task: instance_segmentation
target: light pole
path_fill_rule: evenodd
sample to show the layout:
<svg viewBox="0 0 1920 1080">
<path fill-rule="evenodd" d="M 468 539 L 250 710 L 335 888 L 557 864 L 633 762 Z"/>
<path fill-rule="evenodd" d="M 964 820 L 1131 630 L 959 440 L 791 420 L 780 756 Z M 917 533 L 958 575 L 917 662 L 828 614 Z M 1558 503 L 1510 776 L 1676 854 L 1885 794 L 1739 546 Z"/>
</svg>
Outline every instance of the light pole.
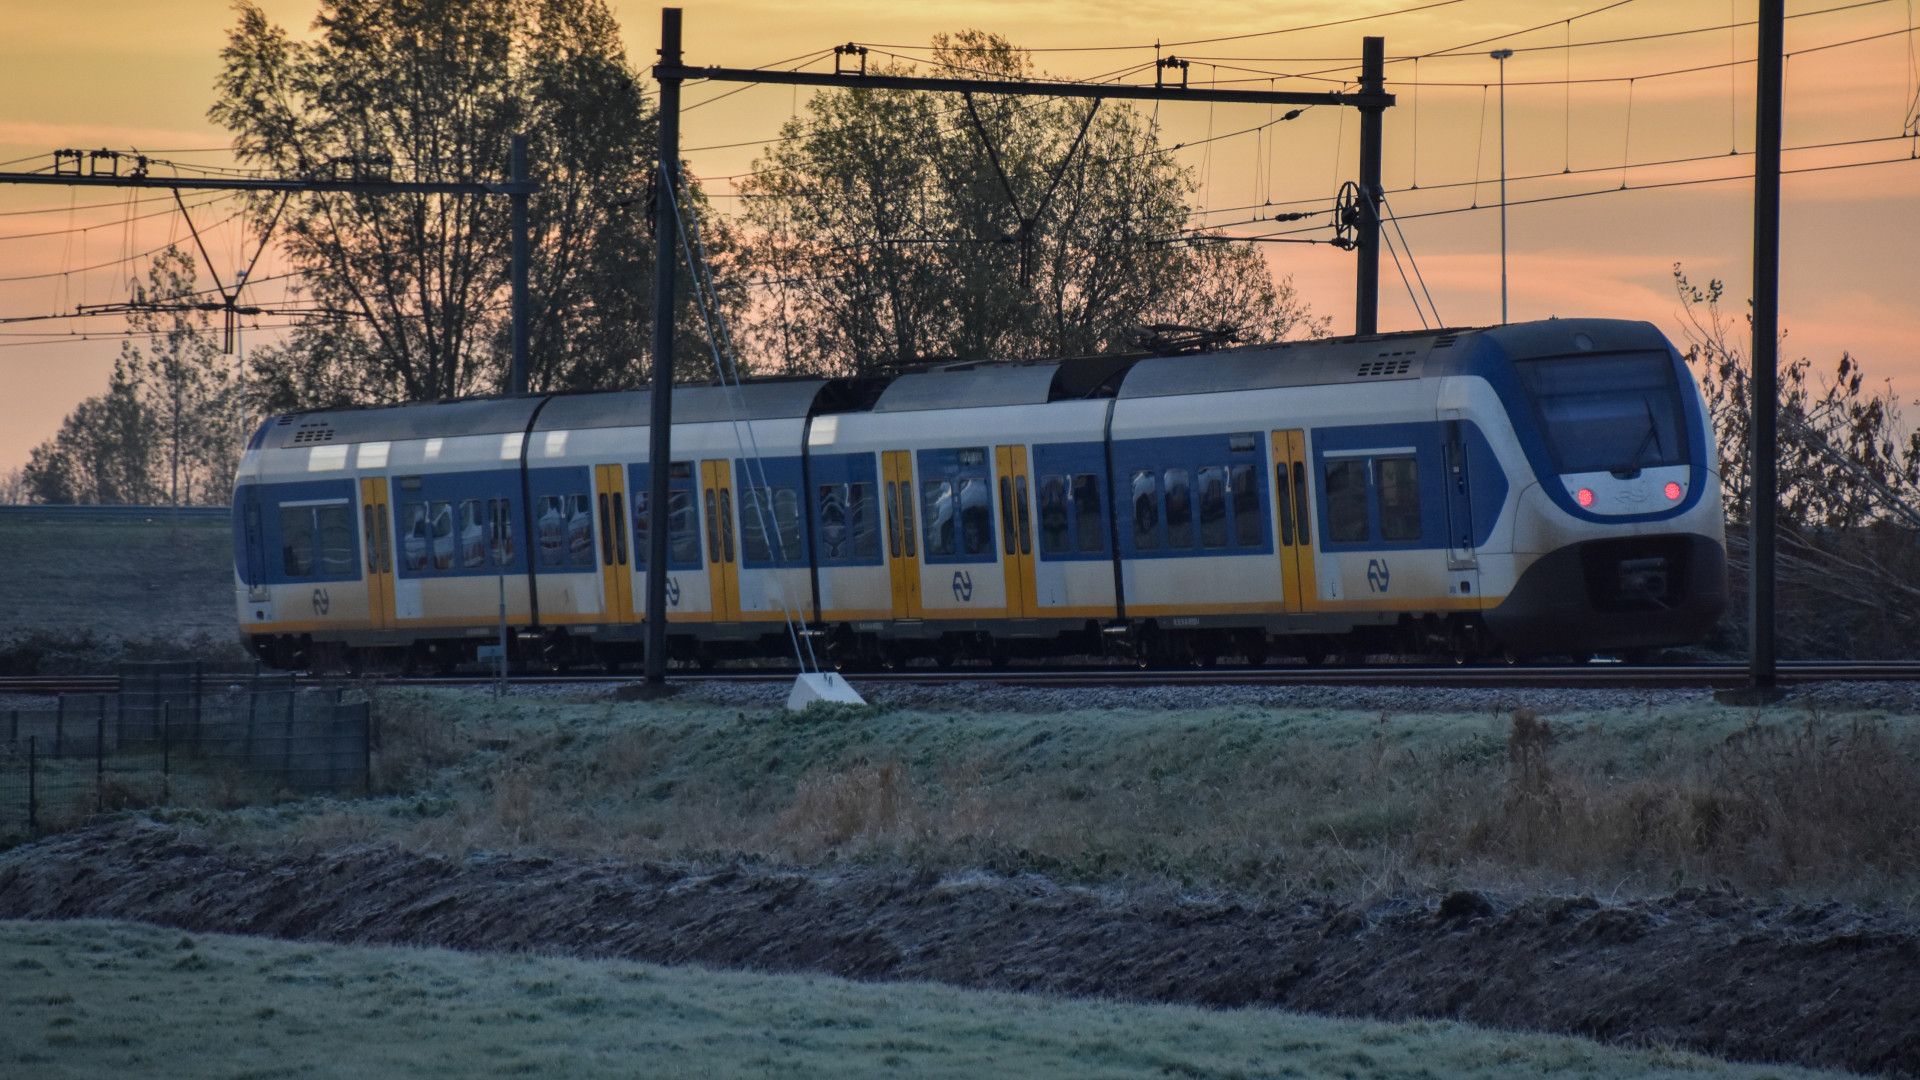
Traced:
<svg viewBox="0 0 1920 1080">
<path fill-rule="evenodd" d="M 1506 59 L 1513 55 L 1513 50 L 1508 47 L 1491 51 L 1490 56 L 1499 62 L 1500 100 L 1499 104 L 1500 150 L 1500 242 L 1501 274 L 1501 322 L 1504 326 L 1508 321 L 1507 217 L 1505 111 L 1504 66 Z"/>
</svg>

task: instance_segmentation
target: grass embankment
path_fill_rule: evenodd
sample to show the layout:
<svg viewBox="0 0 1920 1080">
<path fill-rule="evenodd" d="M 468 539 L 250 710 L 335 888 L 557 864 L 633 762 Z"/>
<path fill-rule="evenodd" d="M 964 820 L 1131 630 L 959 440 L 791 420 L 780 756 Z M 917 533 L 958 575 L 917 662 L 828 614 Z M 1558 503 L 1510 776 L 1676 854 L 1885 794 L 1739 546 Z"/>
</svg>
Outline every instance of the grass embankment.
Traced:
<svg viewBox="0 0 1920 1080">
<path fill-rule="evenodd" d="M 122 659 L 242 659 L 236 640 L 231 535 L 226 522 L 40 520 L 0 519 L 0 672 L 14 670 L 58 673 L 103 670 Z"/>
<path fill-rule="evenodd" d="M 1409 715 L 1245 708 L 1021 715 L 862 709 L 790 715 L 673 700 L 663 703 L 563 702 L 444 691 L 384 691 L 377 700 L 384 743 L 373 764 L 380 798 L 348 804 L 315 802 L 202 817 L 216 834 L 266 843 L 380 840 L 455 854 L 479 849 L 660 856 L 754 853 L 799 862 L 892 857 L 934 868 L 985 867 L 1083 881 L 1147 879 L 1275 892 L 1332 892 L 1361 897 L 1418 888 L 1545 888 L 1634 893 L 1700 884 L 1920 904 L 1920 717 L 1725 708 L 1709 702 L 1543 717 L 1528 713 Z"/>
<path fill-rule="evenodd" d="M 1820 1074 L 1789 1068 L 1735 1066 L 1675 1051 L 1612 1048 L 1573 1038 L 1497 1033 L 1443 1021 L 1393 1024 L 1315 1018 L 1283 1013 L 1108 1004 L 912 985 L 864 985 L 826 977 L 749 975 L 609 962 L 407 949 L 325 946 L 171 931 L 129 923 L 0 923 L 1 1074 L 48 1078 L 111 1076 L 251 1078 L 553 1076 L 959 1076 L 1410 1077 L 1808 1077 Z"/>
</svg>

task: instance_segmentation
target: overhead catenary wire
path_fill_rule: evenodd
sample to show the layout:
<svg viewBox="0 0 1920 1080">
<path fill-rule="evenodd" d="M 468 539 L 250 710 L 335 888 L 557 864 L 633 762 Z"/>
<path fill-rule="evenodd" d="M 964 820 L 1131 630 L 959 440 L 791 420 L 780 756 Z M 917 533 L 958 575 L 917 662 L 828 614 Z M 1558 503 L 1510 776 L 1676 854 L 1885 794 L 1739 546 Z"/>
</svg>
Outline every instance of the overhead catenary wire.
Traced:
<svg viewBox="0 0 1920 1080">
<path fill-rule="evenodd" d="M 1066 53 L 1157 50 L 1161 48 L 1183 48 L 1188 46 L 1262 38 L 1336 27 L 1419 13 L 1460 3 L 1465 0 L 1429 0 L 1423 3 L 1386 11 L 1282 28 L 1273 30 L 1176 41 L 1158 41 L 1149 43 L 1090 46 L 1042 47 L 1022 50 L 1037 53 Z M 915 48 L 919 46 L 884 43 L 856 42 L 869 48 Z M 968 47 L 954 51 L 983 51 L 985 47 Z"/>
<path fill-rule="evenodd" d="M 1640 192 L 1752 180 L 1751 173 L 1734 175 L 1648 183 L 1622 188 L 1614 187 L 1510 200 L 1508 206 L 1536 205 L 1631 192 Z M 1912 157 L 1900 157 L 1795 168 L 1782 170 L 1783 175 L 1804 175 L 1848 170 L 1883 165 L 1908 164 L 1920 159 Z M 1445 208 L 1398 215 L 1403 220 L 1434 218 L 1492 209 L 1475 205 Z M 1237 238 L 1250 240 L 1299 234 L 1323 229 L 1327 226 L 1311 226 Z"/>
<path fill-rule="evenodd" d="M 692 280 L 695 305 L 705 326 L 717 376 L 729 399 L 731 427 L 749 474 L 747 489 L 757 525 L 776 563 L 769 569 L 798 667 L 817 673 L 821 670 L 809 637 L 803 632 L 804 616 L 798 625 L 786 592 L 778 576 L 779 564 L 789 561 L 777 522 L 766 520 L 773 507 L 773 493 L 750 417 L 743 438 L 740 415 L 744 410 L 744 398 L 723 314 L 719 312 L 702 244 L 697 258 L 689 236 L 698 232 L 687 223 L 688 215 L 675 191 L 671 171 L 663 165 L 660 170 L 660 197 L 667 199 L 674 215 L 679 243 Z M 659 527 L 660 508 L 649 507 L 650 527 Z M 672 363 L 670 358 L 654 357 L 654 363 Z M 659 468 L 664 463 L 650 462 L 649 468 Z"/>
</svg>

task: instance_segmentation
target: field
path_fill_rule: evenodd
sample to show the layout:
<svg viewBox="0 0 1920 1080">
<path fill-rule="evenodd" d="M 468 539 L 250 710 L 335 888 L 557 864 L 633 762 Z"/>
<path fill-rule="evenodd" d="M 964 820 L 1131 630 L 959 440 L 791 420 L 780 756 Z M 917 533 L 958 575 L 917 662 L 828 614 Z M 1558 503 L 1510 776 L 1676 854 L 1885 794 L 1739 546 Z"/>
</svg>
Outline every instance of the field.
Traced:
<svg viewBox="0 0 1920 1080">
<path fill-rule="evenodd" d="M 1212 708 L 1169 708 L 1148 694 L 1065 712 L 1041 693 L 972 689 L 963 705 L 907 689 L 870 708 L 782 713 L 776 688 L 733 687 L 648 702 L 536 691 L 501 699 L 469 691 L 381 690 L 373 798 L 153 808 L 0 853 L 0 918 L 140 920 L 195 935 L 230 931 L 334 946 L 407 945 L 683 965 L 1035 994 L 1033 1010 L 1070 998 L 1351 1015 L 1421 1024 L 1448 1021 L 1686 1049 L 1728 1059 L 1920 1073 L 1916 795 L 1920 729 L 1908 695 L 1895 689 L 1744 711 L 1685 694 L 1426 695 L 1446 707 L 1398 712 L 1214 693 Z M 906 1036 L 888 1019 L 862 1038 L 962 1047 L 946 1037 Z M 1243 1057 L 1195 1065 L 1199 1075 L 1267 1075 Z M 794 1036 L 769 1010 L 748 1024 L 763 1045 Z M 1174 1053 L 1158 1039 L 1115 1042 L 1131 1053 Z M 1637 1073 L 1642 1066 L 1598 1063 L 1594 1073 Z"/>
<path fill-rule="evenodd" d="M 913 985 L 876 986 L 821 976 L 772 976 L 521 955 L 480 955 L 442 950 L 319 946 L 107 922 L 0 922 L 0 1004 L 9 1019 L 0 1030 L 0 1073 L 49 1079 L 108 1076 L 246 1078 L 561 1076 L 582 1078 L 648 1076 L 927 1076 L 1460 1078 L 1504 1076 L 1795 1077 L 1816 1075 L 1795 1069 L 1736 1067 L 1675 1051 L 1610 1048 L 1577 1039 L 1489 1032 L 1443 1021 L 1394 1024 L 1314 1018 L 1270 1011 L 1127 1005 Z"/>
<path fill-rule="evenodd" d="M 268 787 L 176 788 L 166 806 L 127 809 L 0 853 L 0 920 L 0 960 L 0 1075 L 631 1075 L 638 1060 L 657 1075 L 1182 1075 L 1187 1076 L 1790 1075 L 1724 1060 L 1920 1074 L 1920 694 L 1898 686 L 1803 692 L 1769 709 L 1726 708 L 1700 692 L 1267 689 L 1089 691 L 868 687 L 872 707 L 785 714 L 780 685 L 699 687 L 662 701 L 532 687 L 500 700 L 478 691 L 374 689 L 376 738 L 369 798 L 304 798 Z M 0 603 L 16 636 L 0 646 L 0 669 L 98 670 L 121 658 L 232 657 L 224 527 L 0 523 Z"/>
<path fill-rule="evenodd" d="M 225 523 L 200 520 L 48 520 L 10 515 L 0 519 L 0 671 L 59 673 L 108 670 L 116 660 L 189 658 L 238 662 L 243 658 L 235 640 L 230 531 Z"/>
</svg>

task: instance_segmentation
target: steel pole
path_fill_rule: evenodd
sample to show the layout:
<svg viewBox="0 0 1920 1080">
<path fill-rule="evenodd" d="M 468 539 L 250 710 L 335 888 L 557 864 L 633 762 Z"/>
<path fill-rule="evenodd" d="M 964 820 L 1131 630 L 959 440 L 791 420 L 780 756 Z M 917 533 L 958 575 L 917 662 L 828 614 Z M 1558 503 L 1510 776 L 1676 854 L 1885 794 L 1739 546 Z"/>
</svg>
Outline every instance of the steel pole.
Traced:
<svg viewBox="0 0 1920 1080">
<path fill-rule="evenodd" d="M 651 685 L 664 685 L 667 641 L 666 598 L 669 515 L 667 511 L 671 457 L 673 354 L 675 327 L 676 218 L 674 201 L 679 189 L 679 107 L 681 79 L 673 72 L 681 66 L 681 8 L 662 8 L 660 64 L 655 73 L 661 89 L 658 110 L 658 168 L 654 206 L 654 296 L 648 473 L 645 679 Z"/>
<path fill-rule="evenodd" d="M 1784 0 L 1759 0 L 1754 221 L 1750 483 L 1752 505 L 1750 546 L 1750 687 L 1758 693 L 1770 692 L 1776 684 L 1775 597 L 1775 538 L 1777 490 L 1777 394 L 1780 191 L 1783 98 Z"/>
<path fill-rule="evenodd" d="M 1363 208 L 1356 223 L 1356 335 L 1377 333 L 1378 320 L 1381 178 L 1384 105 L 1361 105 L 1359 187 Z M 1360 88 L 1362 96 L 1382 94 L 1384 87 L 1384 37 L 1363 38 L 1363 58 Z"/>
<path fill-rule="evenodd" d="M 510 196 L 511 250 L 511 321 L 512 355 L 507 391 L 514 394 L 526 394 L 528 387 L 528 277 L 530 256 L 528 198 L 527 137 L 524 133 L 512 135 L 510 154 L 510 176 L 513 192 Z"/>
<path fill-rule="evenodd" d="M 1503 48 L 1489 54 L 1498 61 L 1500 90 L 1499 97 L 1500 183 L 1500 252 L 1501 274 L 1501 324 L 1509 323 L 1508 287 L 1507 174 L 1504 75 L 1505 60 L 1513 54 L 1512 50 Z"/>
</svg>

